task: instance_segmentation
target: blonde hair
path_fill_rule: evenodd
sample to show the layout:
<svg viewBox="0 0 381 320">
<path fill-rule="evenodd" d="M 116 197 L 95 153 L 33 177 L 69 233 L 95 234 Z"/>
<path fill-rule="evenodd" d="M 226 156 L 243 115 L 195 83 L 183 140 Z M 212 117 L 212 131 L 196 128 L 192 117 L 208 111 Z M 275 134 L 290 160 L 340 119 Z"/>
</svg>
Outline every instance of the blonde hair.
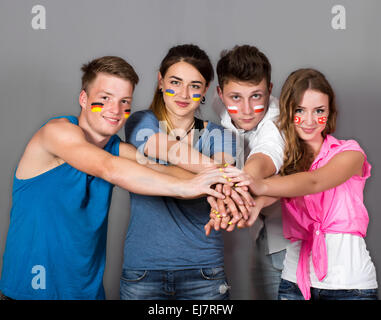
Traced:
<svg viewBox="0 0 381 320">
<path fill-rule="evenodd" d="M 280 114 L 278 124 L 279 129 L 283 133 L 285 141 L 284 159 L 284 163 L 280 171 L 281 176 L 309 170 L 314 158 L 313 152 L 304 141 L 300 139 L 295 129 L 294 122 L 295 109 L 297 108 L 301 101 L 305 92 L 309 89 L 318 91 L 328 95 L 329 99 L 329 114 L 325 129 L 322 133 L 323 138 L 335 131 L 337 112 L 334 92 L 330 84 L 322 73 L 313 69 L 300 69 L 291 73 L 286 80 L 282 88 L 279 102 L 280 110 Z"/>
</svg>

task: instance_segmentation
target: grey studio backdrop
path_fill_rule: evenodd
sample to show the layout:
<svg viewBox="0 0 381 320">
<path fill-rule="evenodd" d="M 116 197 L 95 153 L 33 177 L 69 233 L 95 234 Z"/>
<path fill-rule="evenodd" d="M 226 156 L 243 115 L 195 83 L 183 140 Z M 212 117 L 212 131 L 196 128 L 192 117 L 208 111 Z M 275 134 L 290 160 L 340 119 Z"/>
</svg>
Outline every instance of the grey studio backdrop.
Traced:
<svg viewBox="0 0 381 320">
<path fill-rule="evenodd" d="M 365 190 L 365 200 L 370 218 L 367 239 L 368 248 L 376 265 L 380 280 L 381 258 L 380 244 L 381 220 L 378 207 L 381 185 L 381 160 L 379 127 L 381 115 L 380 103 L 381 65 L 380 35 L 381 25 L 381 1 L 377 0 L 318 0 L 265 0 L 196 0 L 190 1 L 168 0 L 69 0 L 63 1 L 1 0 L 0 5 L 0 101 L 1 105 L 0 128 L 0 269 L 8 230 L 11 201 L 12 180 L 15 168 L 30 137 L 50 116 L 79 113 L 78 96 L 80 89 L 80 68 L 83 63 L 102 55 L 117 55 L 123 57 L 133 65 L 141 79 L 134 93 L 133 111 L 147 109 L 153 95 L 159 63 L 171 46 L 182 43 L 194 43 L 206 50 L 215 66 L 221 50 L 240 44 L 255 44 L 269 57 L 273 67 L 274 96 L 279 96 L 282 83 L 290 72 L 301 67 L 315 67 L 324 72 L 332 84 L 337 95 L 339 114 L 336 137 L 343 139 L 356 138 L 364 149 L 373 168 Z M 127 191 L 115 187 L 109 218 L 106 271 L 104 277 L 107 299 L 119 299 L 119 279 L 123 258 L 123 244 L 129 220 L 129 195 Z M 224 235 L 226 268 L 230 283 L 232 299 L 255 299 L 256 295 L 251 286 L 250 272 L 252 244 L 247 229 Z M 213 81 L 207 96 L 207 103 L 201 108 L 204 119 L 217 120 L 210 107 L 215 93 L 216 81 Z M 335 27 L 334 5 L 341 5 L 345 10 L 345 16 Z M 43 6 L 45 17 L 39 16 L 42 12 L 36 5 Z"/>
</svg>

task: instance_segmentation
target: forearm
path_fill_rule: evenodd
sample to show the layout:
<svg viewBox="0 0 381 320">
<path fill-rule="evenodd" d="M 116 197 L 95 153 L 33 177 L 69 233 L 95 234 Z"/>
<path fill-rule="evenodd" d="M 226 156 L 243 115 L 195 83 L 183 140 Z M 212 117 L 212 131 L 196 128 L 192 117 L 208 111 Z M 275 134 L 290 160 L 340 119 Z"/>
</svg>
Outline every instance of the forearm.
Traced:
<svg viewBox="0 0 381 320">
<path fill-rule="evenodd" d="M 146 166 L 158 172 L 175 177 L 181 179 L 190 179 L 195 178 L 196 174 L 182 168 L 172 165 L 167 166 L 165 165 L 149 163 Z"/>
<path fill-rule="evenodd" d="M 112 156 L 104 167 L 101 178 L 120 187 L 132 192 L 145 195 L 170 196 L 181 196 L 179 185 L 181 184 L 181 180 L 173 176 L 170 176 L 156 171 L 141 165 L 135 162 L 124 158 Z"/>
</svg>

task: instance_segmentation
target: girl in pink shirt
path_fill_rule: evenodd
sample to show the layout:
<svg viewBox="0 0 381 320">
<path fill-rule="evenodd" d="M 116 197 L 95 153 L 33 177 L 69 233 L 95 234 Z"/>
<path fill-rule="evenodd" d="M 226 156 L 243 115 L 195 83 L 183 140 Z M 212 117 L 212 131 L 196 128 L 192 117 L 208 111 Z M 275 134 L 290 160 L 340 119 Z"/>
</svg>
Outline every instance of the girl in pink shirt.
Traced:
<svg viewBox="0 0 381 320">
<path fill-rule="evenodd" d="M 329 134 L 334 133 L 337 115 L 334 92 L 323 74 L 313 69 L 300 69 L 290 74 L 283 86 L 280 98 L 280 109 L 279 126 L 285 138 L 285 159 L 280 175 L 259 181 L 255 181 L 246 174 L 246 182 L 237 183 L 237 187 L 247 185 L 253 194 L 277 197 L 282 197 L 284 236 L 291 241 L 287 249 L 279 292 L 279 299 L 311 299 L 328 300 L 351 299 L 378 299 L 376 273 L 374 265 L 366 248 L 364 239 L 368 224 L 368 214 L 363 202 L 363 191 L 366 179 L 370 176 L 371 167 L 364 152 L 355 140 L 338 140 Z M 226 168 L 226 172 L 238 170 L 234 168 Z M 276 200 L 268 198 L 269 203 Z"/>
</svg>

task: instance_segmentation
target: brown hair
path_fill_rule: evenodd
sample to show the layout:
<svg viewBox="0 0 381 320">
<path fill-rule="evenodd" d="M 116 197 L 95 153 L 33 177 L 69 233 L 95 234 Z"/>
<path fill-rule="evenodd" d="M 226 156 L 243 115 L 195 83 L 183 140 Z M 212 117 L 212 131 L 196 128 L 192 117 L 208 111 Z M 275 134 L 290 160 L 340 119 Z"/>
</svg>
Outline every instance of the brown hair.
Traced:
<svg viewBox="0 0 381 320">
<path fill-rule="evenodd" d="M 162 61 L 159 70 L 163 78 L 168 70 L 174 64 L 182 61 L 190 64 L 199 71 L 206 81 L 206 86 L 208 86 L 214 77 L 213 67 L 207 54 L 197 46 L 192 44 L 185 44 L 172 47 Z M 167 125 L 167 132 L 169 132 L 174 128 L 167 114 L 162 92 L 161 92 L 157 86 L 150 108 L 158 119 L 160 121 L 166 121 Z"/>
<path fill-rule="evenodd" d="M 119 57 L 113 56 L 105 56 L 100 58 L 95 59 L 88 63 L 83 65 L 81 69 L 83 71 L 82 82 L 82 89 L 88 93 L 88 89 L 90 85 L 95 79 L 98 73 L 104 73 L 118 77 L 131 82 L 134 88 L 139 81 L 139 78 L 132 66 L 123 59 Z"/>
<path fill-rule="evenodd" d="M 271 64 L 266 56 L 254 46 L 244 45 L 240 46 L 236 46 L 229 51 L 226 50 L 221 52 L 221 57 L 217 64 L 218 84 L 223 91 L 223 87 L 229 80 L 249 82 L 254 84 L 258 84 L 264 79 L 266 79 L 267 87 L 270 88 L 271 78 Z"/>
<path fill-rule="evenodd" d="M 285 141 L 284 160 L 284 164 L 280 171 L 281 175 L 286 175 L 298 172 L 308 171 L 314 159 L 313 153 L 305 142 L 300 139 L 295 129 L 294 122 L 294 118 L 295 110 L 300 103 L 306 90 L 310 89 L 318 91 L 328 95 L 329 99 L 329 114 L 325 129 L 322 133 L 323 138 L 335 131 L 337 112 L 334 92 L 330 84 L 322 73 L 313 69 L 300 69 L 291 73 L 286 80 L 282 88 L 279 102 L 280 110 L 280 114 L 278 122 L 279 129 L 283 133 Z"/>
</svg>

